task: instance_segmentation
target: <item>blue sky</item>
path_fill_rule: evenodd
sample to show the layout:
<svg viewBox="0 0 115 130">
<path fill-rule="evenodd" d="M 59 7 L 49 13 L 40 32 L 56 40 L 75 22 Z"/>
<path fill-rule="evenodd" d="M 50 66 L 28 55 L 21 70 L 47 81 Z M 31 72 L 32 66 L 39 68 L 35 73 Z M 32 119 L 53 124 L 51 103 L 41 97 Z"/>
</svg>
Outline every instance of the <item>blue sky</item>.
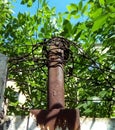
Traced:
<svg viewBox="0 0 115 130">
<path fill-rule="evenodd" d="M 81 0 L 47 0 L 50 7 L 54 7 L 55 5 L 56 9 L 56 12 L 63 12 L 67 10 L 66 7 L 68 5 L 71 3 L 77 3 Z M 15 17 L 18 13 L 19 12 L 31 12 L 31 14 L 34 14 L 36 11 L 38 7 L 38 0 L 36 0 L 36 1 L 31 8 L 27 8 L 27 7 L 28 6 L 24 5 L 19 4 L 21 3 L 21 0 L 16 0 L 16 2 L 12 2 L 14 7 L 13 10 L 15 12 L 14 15 Z"/>
<path fill-rule="evenodd" d="M 15 2 L 12 2 L 12 3 L 14 7 L 13 9 L 14 13 L 13 15 L 16 16 L 17 16 L 17 15 L 20 11 L 22 13 L 26 12 L 30 12 L 31 15 L 35 14 L 38 8 L 38 0 L 37 0 L 33 3 L 32 7 L 27 7 L 27 5 L 23 5 L 21 4 L 21 0 L 15 0 Z M 64 12 L 67 11 L 67 7 L 66 9 L 67 5 L 69 5 L 71 3 L 76 3 L 76 4 L 80 2 L 80 0 L 47 0 L 49 6 L 52 7 L 56 7 L 56 13 L 60 12 Z M 76 22 L 81 22 L 86 20 L 87 17 L 86 16 L 82 16 L 78 19 L 73 19 L 72 17 L 71 22 L 74 24 L 78 23 Z M 84 2 L 86 0 L 82 1 Z M 9 0 L 11 1 L 13 0 Z"/>
</svg>

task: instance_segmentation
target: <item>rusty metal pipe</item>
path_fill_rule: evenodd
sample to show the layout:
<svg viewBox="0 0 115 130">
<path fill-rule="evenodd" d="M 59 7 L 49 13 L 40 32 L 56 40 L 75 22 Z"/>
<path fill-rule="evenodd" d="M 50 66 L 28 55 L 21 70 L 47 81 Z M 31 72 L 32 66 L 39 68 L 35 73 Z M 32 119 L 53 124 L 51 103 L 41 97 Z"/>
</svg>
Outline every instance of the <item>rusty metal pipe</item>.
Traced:
<svg viewBox="0 0 115 130">
<path fill-rule="evenodd" d="M 48 72 L 48 109 L 60 108 L 64 108 L 65 105 L 64 100 L 64 77 L 63 64 L 64 54 L 64 50 L 62 49 L 63 44 L 60 40 L 59 38 L 56 38 L 52 40 L 50 44 L 49 51 L 49 55 Z"/>
<path fill-rule="evenodd" d="M 48 50 L 49 54 L 48 52 L 48 89 L 48 110 L 31 110 L 31 113 L 35 115 L 37 120 L 37 124 L 41 129 L 46 130 L 55 130 L 58 128 L 62 128 L 62 130 L 68 129 L 69 130 L 80 130 L 79 111 L 80 110 L 68 109 L 62 109 L 60 108 L 64 108 L 65 103 L 64 100 L 64 73 L 63 69 L 64 63 L 63 65 L 64 58 L 64 54 L 67 52 L 65 52 L 68 48 L 65 43 L 63 38 L 55 37 L 56 38 L 52 38 L 48 45 L 49 49 Z"/>
</svg>

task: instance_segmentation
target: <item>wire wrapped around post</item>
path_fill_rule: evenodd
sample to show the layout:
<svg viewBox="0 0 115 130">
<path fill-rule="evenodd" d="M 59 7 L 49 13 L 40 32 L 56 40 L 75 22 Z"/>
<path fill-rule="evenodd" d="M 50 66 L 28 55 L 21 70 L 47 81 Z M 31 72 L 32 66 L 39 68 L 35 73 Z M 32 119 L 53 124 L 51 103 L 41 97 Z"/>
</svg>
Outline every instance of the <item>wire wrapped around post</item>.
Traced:
<svg viewBox="0 0 115 130">
<path fill-rule="evenodd" d="M 48 109 L 60 108 L 64 108 L 65 104 L 64 99 L 64 72 L 63 68 L 64 64 L 64 51 L 67 49 L 66 44 L 61 38 L 57 37 L 58 38 L 52 38 L 54 39 L 50 40 L 49 46 L 48 57 Z"/>
<path fill-rule="evenodd" d="M 64 64 L 67 59 L 70 56 L 67 53 L 69 49 L 69 45 L 67 41 L 63 38 L 59 37 L 55 37 L 47 41 L 45 49 L 46 49 L 48 61 L 48 90 L 47 99 L 48 97 L 47 103 L 48 101 L 48 109 L 46 110 L 31 110 L 31 113 L 35 115 L 37 120 L 37 125 L 43 130 L 57 130 L 55 129 L 60 128 L 63 130 L 67 129 L 70 130 L 80 130 L 79 114 L 79 110 L 69 109 L 65 109 L 64 92 Z M 65 55 L 66 53 L 66 57 Z"/>
</svg>

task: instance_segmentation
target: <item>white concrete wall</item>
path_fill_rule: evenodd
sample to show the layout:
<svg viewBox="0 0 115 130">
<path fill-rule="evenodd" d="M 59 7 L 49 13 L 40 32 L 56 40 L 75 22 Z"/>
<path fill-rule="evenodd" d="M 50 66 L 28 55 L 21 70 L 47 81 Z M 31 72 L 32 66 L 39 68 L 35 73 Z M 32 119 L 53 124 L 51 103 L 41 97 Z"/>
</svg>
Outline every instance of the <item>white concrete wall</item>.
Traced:
<svg viewBox="0 0 115 130">
<path fill-rule="evenodd" d="M 82 118 L 80 119 L 81 125 L 81 130 L 115 130 L 115 117 L 114 119 L 102 118 Z"/>
<path fill-rule="evenodd" d="M 2 126 L 0 130 L 40 130 L 40 128 L 36 126 L 36 121 L 34 117 L 32 116 L 20 117 L 22 116 L 9 116 L 3 126 L 3 129 Z M 85 118 L 80 118 L 81 130 L 115 130 L 115 117 L 114 119 L 100 118 L 94 118 L 96 119 L 91 118 L 87 118 L 83 117 Z M 57 129 L 60 130 L 62 129 Z"/>
</svg>

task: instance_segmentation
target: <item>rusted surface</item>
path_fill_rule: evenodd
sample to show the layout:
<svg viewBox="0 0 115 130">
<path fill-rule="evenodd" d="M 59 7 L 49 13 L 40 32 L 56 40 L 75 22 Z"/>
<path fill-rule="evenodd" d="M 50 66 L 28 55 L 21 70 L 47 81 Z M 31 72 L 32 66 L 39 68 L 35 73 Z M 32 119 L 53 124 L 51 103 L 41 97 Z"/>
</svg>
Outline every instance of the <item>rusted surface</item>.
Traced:
<svg viewBox="0 0 115 130">
<path fill-rule="evenodd" d="M 42 130 L 56 130 L 56 128 L 61 128 L 61 130 L 67 130 L 68 127 L 68 130 L 80 130 L 79 112 L 78 110 L 70 109 L 53 109 L 51 110 L 32 110 L 31 113 L 35 115 L 37 120 L 37 124 L 41 129 Z"/>
<path fill-rule="evenodd" d="M 60 39 L 56 38 L 58 39 L 54 38 L 56 39 L 51 40 L 51 42 L 49 46 L 49 56 L 48 73 L 48 109 L 61 108 L 63 108 L 65 104 L 64 103 L 64 75 L 63 68 L 64 52 L 64 43 L 61 42 Z"/>
<path fill-rule="evenodd" d="M 54 130 L 62 128 L 60 129 L 63 130 L 80 130 L 79 113 L 79 111 L 77 110 L 68 109 L 64 109 L 65 104 L 64 99 L 64 73 L 63 69 L 64 63 L 64 59 L 65 57 L 67 61 L 67 57 L 63 55 L 67 52 L 66 51 L 68 48 L 65 43 L 63 38 L 54 38 L 49 41 L 48 59 L 48 98 L 48 110 L 31 110 L 31 113 L 35 115 L 37 120 L 37 125 L 40 126 L 41 130 Z"/>
</svg>

